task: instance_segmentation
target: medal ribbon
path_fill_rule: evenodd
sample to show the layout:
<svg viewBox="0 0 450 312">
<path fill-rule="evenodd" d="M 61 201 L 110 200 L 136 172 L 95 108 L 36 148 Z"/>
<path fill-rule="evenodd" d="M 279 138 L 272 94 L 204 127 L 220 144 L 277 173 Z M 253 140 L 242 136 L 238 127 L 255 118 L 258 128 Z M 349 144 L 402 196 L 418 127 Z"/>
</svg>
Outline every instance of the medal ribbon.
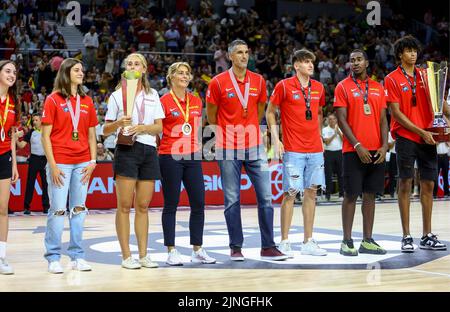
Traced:
<svg viewBox="0 0 450 312">
<path fill-rule="evenodd" d="M 366 89 L 364 93 L 361 87 L 357 81 L 353 73 L 352 74 L 351 76 L 354 83 L 355 83 L 359 90 L 360 90 L 361 94 L 364 94 L 364 105 L 367 105 L 368 103 L 369 83 L 369 78 L 366 78 L 366 86 L 365 84 Z"/>
<path fill-rule="evenodd" d="M 73 128 L 73 132 L 78 132 L 78 127 L 80 116 L 80 97 L 77 93 L 76 99 L 76 103 L 75 112 L 74 112 L 71 104 L 70 97 L 69 98 L 66 103 L 67 106 L 71 117 Z"/>
<path fill-rule="evenodd" d="M 242 94 L 239 87 L 234 74 L 232 70 L 232 68 L 231 67 L 228 71 L 231 81 L 236 92 L 239 100 L 245 112 L 247 109 L 248 101 L 249 97 L 250 81 L 246 82 L 245 85 L 244 97 Z"/>
<path fill-rule="evenodd" d="M 145 102 L 144 104 L 145 98 L 145 94 L 144 92 L 140 108 L 139 109 L 136 107 L 138 114 L 138 124 L 143 124 L 143 123 L 145 116 Z"/>
<path fill-rule="evenodd" d="M 178 107 L 184 117 L 185 123 L 189 123 L 189 115 L 190 105 L 189 96 L 186 92 L 186 113 L 183 109 L 176 96 L 172 90 L 171 89 L 170 93 L 174 101 Z"/>
<path fill-rule="evenodd" d="M 416 72 L 414 68 L 413 75 L 413 84 L 411 81 L 408 74 L 406 72 L 404 68 L 400 65 L 402 72 L 407 80 L 409 85 L 410 85 L 413 97 L 416 97 Z"/>
<path fill-rule="evenodd" d="M 0 118 L 1 136 L 1 140 L 3 141 L 5 140 L 5 136 L 4 127 L 6 123 L 9 111 L 9 95 L 7 95 L 6 104 L 4 110 L 3 116 L 4 117 Z"/>
<path fill-rule="evenodd" d="M 306 95 L 305 90 L 302 86 L 299 80 L 300 86 L 300 88 L 304 98 L 305 102 L 305 103 L 307 110 L 310 110 L 311 96 L 311 80 L 309 80 L 308 85 L 308 96 Z"/>
</svg>

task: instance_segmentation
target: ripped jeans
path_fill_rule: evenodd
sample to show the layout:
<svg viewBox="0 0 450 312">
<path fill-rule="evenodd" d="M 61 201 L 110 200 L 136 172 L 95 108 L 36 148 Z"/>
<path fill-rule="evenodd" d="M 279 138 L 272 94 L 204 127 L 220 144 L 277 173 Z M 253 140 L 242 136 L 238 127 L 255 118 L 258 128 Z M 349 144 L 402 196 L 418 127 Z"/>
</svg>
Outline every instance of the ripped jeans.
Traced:
<svg viewBox="0 0 450 312">
<path fill-rule="evenodd" d="M 295 196 L 297 193 L 302 192 L 307 188 L 314 186 L 321 186 L 324 190 L 325 186 L 324 163 L 324 157 L 322 152 L 316 153 L 307 153 L 285 152 L 283 156 L 283 192 L 287 193 L 291 196 Z"/>
<path fill-rule="evenodd" d="M 46 169 L 50 207 L 48 214 L 45 241 L 46 252 L 44 256 L 49 262 L 55 261 L 59 261 L 61 256 L 61 242 L 64 226 L 65 216 L 69 215 L 70 235 L 70 241 L 67 253 L 72 261 L 79 259 L 84 259 L 84 251 L 81 246 L 84 221 L 87 211 L 85 204 L 88 188 L 88 182 L 84 186 L 81 181 L 83 175 L 82 171 L 90 162 L 85 162 L 77 164 L 57 164 L 58 168 L 64 173 L 65 177 L 60 176 L 63 180 L 63 187 L 58 187 L 53 183 L 49 166 L 47 163 Z M 68 194 L 69 196 L 69 213 L 66 212 Z"/>
</svg>

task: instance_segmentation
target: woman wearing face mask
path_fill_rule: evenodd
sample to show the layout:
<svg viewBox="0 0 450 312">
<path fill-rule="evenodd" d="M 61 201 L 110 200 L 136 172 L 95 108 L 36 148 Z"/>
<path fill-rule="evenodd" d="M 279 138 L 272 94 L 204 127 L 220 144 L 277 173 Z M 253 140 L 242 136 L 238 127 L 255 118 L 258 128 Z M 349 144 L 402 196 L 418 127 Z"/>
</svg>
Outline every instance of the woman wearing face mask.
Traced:
<svg viewBox="0 0 450 312">
<path fill-rule="evenodd" d="M 65 214 L 69 216 L 70 232 L 70 243 L 67 251 L 71 261 L 72 269 L 82 271 L 91 271 L 91 266 L 84 260 L 85 254 L 81 245 L 84 220 L 88 210 L 85 205 L 90 177 L 96 166 L 96 140 L 95 127 L 98 123 L 95 109 L 92 99 L 85 94 L 82 83 L 84 76 L 82 63 L 78 59 L 69 58 L 63 61 L 56 77 L 53 91 L 45 100 L 42 118 L 42 141 L 47 163 L 46 169 L 50 204 L 48 215 L 45 239 L 46 252 L 45 257 L 49 263 L 48 269 L 49 273 L 63 273 L 63 268 L 60 263 L 61 251 L 61 239 L 64 227 Z M 66 211 L 68 194 L 69 198 L 68 213 Z"/>
<path fill-rule="evenodd" d="M 0 63 L 0 274 L 14 274 L 13 270 L 6 260 L 6 245 L 8 230 L 8 207 L 10 195 L 10 186 L 18 180 L 19 176 L 17 168 L 16 155 L 16 149 L 15 136 L 12 135 L 19 120 L 20 106 L 18 105 L 16 80 L 17 76 L 17 66 L 11 61 L 3 59 Z"/>
<path fill-rule="evenodd" d="M 157 263 L 152 261 L 147 253 L 148 233 L 148 207 L 154 193 L 155 181 L 160 179 L 159 163 L 156 148 L 156 137 L 162 130 L 162 120 L 164 116 L 157 90 L 152 89 L 146 75 L 147 69 L 147 62 L 144 56 L 134 52 L 125 59 L 125 67 L 127 72 L 138 72 L 139 80 L 133 110 L 124 115 L 124 99 L 122 90 L 126 87 L 118 86 L 117 90 L 111 94 L 108 104 L 108 109 L 105 119 L 104 132 L 105 136 L 117 131 L 119 138 L 124 128 L 127 134 L 135 139 L 130 145 L 124 145 L 118 140 L 116 147 L 113 165 L 114 175 L 116 182 L 117 205 L 116 220 L 116 229 L 122 253 L 122 267 L 128 269 L 153 268 L 158 267 Z M 135 231 L 139 252 L 139 260 L 132 258 L 129 244 L 130 236 L 130 223 L 129 216 L 131 207 L 135 207 Z"/>
</svg>

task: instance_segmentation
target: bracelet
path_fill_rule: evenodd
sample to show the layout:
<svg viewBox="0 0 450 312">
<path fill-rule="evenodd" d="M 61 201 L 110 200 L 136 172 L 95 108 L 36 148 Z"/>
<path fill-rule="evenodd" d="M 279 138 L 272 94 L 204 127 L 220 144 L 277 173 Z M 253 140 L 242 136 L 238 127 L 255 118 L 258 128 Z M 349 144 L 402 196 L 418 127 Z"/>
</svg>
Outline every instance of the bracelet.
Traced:
<svg viewBox="0 0 450 312">
<path fill-rule="evenodd" d="M 360 145 L 360 142 L 358 142 L 354 145 L 354 149 L 356 149 L 357 146 Z"/>
</svg>

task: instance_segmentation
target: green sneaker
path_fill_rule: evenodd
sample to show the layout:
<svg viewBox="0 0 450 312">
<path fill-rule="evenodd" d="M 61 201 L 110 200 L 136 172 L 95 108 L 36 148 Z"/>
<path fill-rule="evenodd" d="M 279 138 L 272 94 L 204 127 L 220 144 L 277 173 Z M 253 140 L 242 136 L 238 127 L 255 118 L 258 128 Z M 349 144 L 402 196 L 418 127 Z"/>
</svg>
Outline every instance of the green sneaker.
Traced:
<svg viewBox="0 0 450 312">
<path fill-rule="evenodd" d="M 387 253 L 387 251 L 381 247 L 371 238 L 369 239 L 363 239 L 360 246 L 359 251 L 361 253 L 372 254 L 383 255 Z"/>
<path fill-rule="evenodd" d="M 358 252 L 354 246 L 352 238 L 348 240 L 343 240 L 341 244 L 340 253 L 341 254 L 345 256 L 357 256 L 358 254 Z"/>
</svg>

